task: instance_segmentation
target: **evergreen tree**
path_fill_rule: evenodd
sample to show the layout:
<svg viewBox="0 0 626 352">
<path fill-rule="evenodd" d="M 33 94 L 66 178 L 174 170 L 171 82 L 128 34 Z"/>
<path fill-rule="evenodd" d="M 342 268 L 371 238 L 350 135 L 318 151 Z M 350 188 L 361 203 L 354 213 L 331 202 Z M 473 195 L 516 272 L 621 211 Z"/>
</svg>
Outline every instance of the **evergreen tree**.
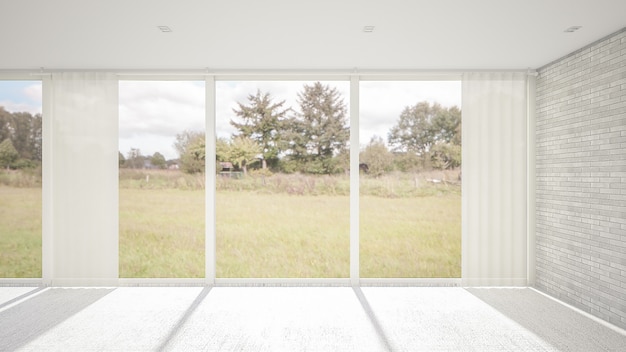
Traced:
<svg viewBox="0 0 626 352">
<path fill-rule="evenodd" d="M 283 109 L 284 101 L 273 103 L 270 93 L 262 93 L 258 89 L 256 95 L 248 95 L 248 106 L 238 102 L 238 109 L 233 109 L 234 113 L 238 116 L 241 122 L 231 120 L 230 124 L 239 130 L 238 136 L 249 138 L 253 140 L 260 146 L 263 158 L 262 163 L 263 169 L 267 168 L 267 162 L 277 161 L 282 150 L 282 132 L 283 124 L 290 109 Z"/>
<path fill-rule="evenodd" d="M 328 174 L 338 172 L 337 161 L 333 159 L 342 151 L 346 149 L 349 138 L 349 129 L 347 125 L 346 106 L 339 92 L 334 88 L 317 82 L 312 85 L 304 85 L 302 92 L 298 93 L 299 112 L 289 120 L 288 135 L 291 157 L 297 162 L 302 171 L 313 173 Z"/>
</svg>

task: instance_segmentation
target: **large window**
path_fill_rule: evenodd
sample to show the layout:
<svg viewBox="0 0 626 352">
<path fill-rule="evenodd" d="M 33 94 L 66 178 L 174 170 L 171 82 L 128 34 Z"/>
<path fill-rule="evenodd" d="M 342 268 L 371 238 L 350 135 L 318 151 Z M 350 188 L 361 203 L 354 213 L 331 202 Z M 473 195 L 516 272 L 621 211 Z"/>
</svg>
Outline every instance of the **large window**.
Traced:
<svg viewBox="0 0 626 352">
<path fill-rule="evenodd" d="M 461 274 L 461 153 L 461 82 L 400 82 L 368 81 L 360 83 L 360 276 L 366 278 L 459 278 Z"/>
<path fill-rule="evenodd" d="M 217 81 L 215 103 L 216 158 L 215 163 L 215 265 L 217 278 L 348 278 L 350 273 L 350 144 L 349 81 Z M 360 278 L 459 278 L 461 268 L 461 137 L 460 82 L 365 81 L 360 83 L 359 232 Z M 205 246 L 204 201 L 205 163 L 204 82 L 181 82 L 125 81 L 120 83 L 120 277 L 204 277 Z"/>
<path fill-rule="evenodd" d="M 349 104 L 349 82 L 239 81 L 221 81 L 216 84 L 217 181 L 216 185 L 216 277 L 221 278 L 345 278 L 349 276 Z"/>
<path fill-rule="evenodd" d="M 204 172 L 205 148 L 205 93 L 204 82 L 180 81 L 121 81 L 119 88 L 119 196 L 120 212 L 119 253 L 120 277 L 127 278 L 200 278 L 205 276 L 205 176 Z"/>
<path fill-rule="evenodd" d="M 0 81 L 0 278 L 40 278 L 42 274 L 41 254 L 42 242 L 42 170 L 42 86 L 41 81 Z"/>
<path fill-rule="evenodd" d="M 164 78 L 168 80 L 120 80 L 108 73 L 104 86 L 109 93 L 119 84 L 119 129 L 109 123 L 101 133 L 85 134 L 101 127 L 87 122 L 72 103 L 84 101 L 67 94 L 63 80 L 80 82 L 87 76 L 45 78 L 51 120 L 42 120 L 42 81 L 0 81 L 0 278 L 42 278 L 49 282 L 86 278 L 81 267 L 97 270 L 105 267 L 108 279 L 127 278 L 189 278 L 236 282 L 263 282 L 254 278 L 338 279 L 317 281 L 346 283 L 350 280 L 386 278 L 461 278 L 461 129 L 461 81 L 382 81 L 379 76 L 322 76 L 317 80 L 298 81 L 292 76 L 280 81 L 258 76 L 208 76 L 204 81 Z M 485 139 L 471 139 L 472 134 L 490 137 L 491 129 L 479 128 L 484 116 L 497 117 L 501 110 L 480 105 L 483 91 L 490 91 L 495 78 L 469 75 L 465 83 L 465 155 L 485 163 L 476 175 L 466 175 L 464 211 L 473 211 L 470 200 L 500 211 L 493 201 L 508 202 L 509 196 L 472 197 L 469 180 L 488 185 L 491 173 L 499 176 L 498 154 L 478 157 L 467 148 L 489 146 Z M 75 248 L 102 248 L 81 234 L 91 232 L 93 219 L 117 227 L 119 218 L 119 244 L 115 229 L 101 229 L 96 238 L 111 241 L 101 258 L 91 258 Z M 512 121 L 525 121 L 525 80 L 521 73 L 512 79 L 520 95 L 512 101 L 502 101 Z M 466 251 L 473 253 L 487 245 L 470 239 L 494 228 L 491 220 L 482 219 L 475 227 L 465 223 Z M 100 174 L 108 189 L 117 189 L 119 198 L 99 195 Z M 524 144 L 498 139 L 505 148 L 512 147 L 525 160 Z M 523 138 L 524 128 L 512 129 L 507 121 L 500 126 L 515 138 Z M 523 167 L 510 182 L 523 195 Z M 464 269 L 483 270 L 474 257 L 467 255 Z M 46 185 L 44 196 L 43 257 L 42 252 L 42 183 Z M 85 209 L 83 214 L 63 214 L 69 209 Z M 66 193 L 80 182 L 80 192 Z M 97 152 L 80 147 L 87 141 Z M 522 228 L 515 243 L 525 240 Z M 119 169 L 110 163 L 119 155 Z M 73 234 L 62 241 L 69 228 Z M 97 170 L 82 176 L 82 170 Z"/>
</svg>

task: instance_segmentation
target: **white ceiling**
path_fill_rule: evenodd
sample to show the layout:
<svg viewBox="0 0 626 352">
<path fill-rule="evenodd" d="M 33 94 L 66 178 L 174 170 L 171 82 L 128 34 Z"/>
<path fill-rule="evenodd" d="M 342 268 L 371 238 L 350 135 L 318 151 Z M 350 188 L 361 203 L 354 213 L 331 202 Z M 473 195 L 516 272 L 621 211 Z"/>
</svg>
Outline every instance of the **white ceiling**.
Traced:
<svg viewBox="0 0 626 352">
<path fill-rule="evenodd" d="M 626 0 L 325 0 L 0 0 L 0 70 L 31 69 L 127 69 L 198 70 L 208 68 L 218 70 L 308 69 L 321 70 L 337 69 L 410 70 L 522 69 L 537 68 L 616 31 L 626 26 Z M 174 32 L 161 34 L 157 25 L 168 25 Z M 569 26 L 583 26 L 579 31 L 572 33 L 563 32 Z M 361 30 L 367 25 L 375 26 L 374 33 L 365 33 Z"/>
</svg>

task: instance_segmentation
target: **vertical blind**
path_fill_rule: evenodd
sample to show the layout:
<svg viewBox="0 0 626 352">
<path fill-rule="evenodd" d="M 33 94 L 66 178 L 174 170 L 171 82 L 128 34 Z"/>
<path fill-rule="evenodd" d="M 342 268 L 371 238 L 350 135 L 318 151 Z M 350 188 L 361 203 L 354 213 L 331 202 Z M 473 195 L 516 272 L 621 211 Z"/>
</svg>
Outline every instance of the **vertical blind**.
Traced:
<svg viewBox="0 0 626 352">
<path fill-rule="evenodd" d="M 60 73 L 52 75 L 47 93 L 49 97 L 47 117 L 51 119 L 46 137 L 48 149 L 44 154 L 44 170 L 50 191 L 44 205 L 44 212 L 51 223 L 44 232 L 44 241 L 49 244 L 50 260 L 45 261 L 53 268 L 46 268 L 47 276 L 54 278 L 53 284 L 70 285 L 74 282 L 87 285 L 89 280 L 101 285 L 116 282 L 118 274 L 118 79 L 116 75 L 105 73 Z M 526 285 L 527 273 L 526 183 L 527 111 L 527 76 L 521 73 L 466 73 L 463 78 L 463 170 L 463 214 L 462 277 L 464 285 Z M 212 280 L 213 264 L 207 264 L 208 277 Z M 207 251 L 215 250 L 208 244 Z"/>
<path fill-rule="evenodd" d="M 527 284 L 526 178 L 527 76 L 522 73 L 468 73 L 463 76 L 462 91 L 463 130 L 462 173 L 463 180 L 462 245 L 462 277 L 464 286 L 482 286 L 503 285 L 522 286 Z"/>
<path fill-rule="evenodd" d="M 51 99 L 47 118 L 51 118 L 50 130 L 45 137 L 50 138 L 51 153 L 44 162 L 51 180 L 51 191 L 49 203 L 44 203 L 44 210 L 52 213 L 51 230 L 45 230 L 44 236 L 51 237 L 52 284 L 66 285 L 85 284 L 89 279 L 103 284 L 116 282 L 118 275 L 118 179 L 117 171 L 118 153 L 118 80 L 116 75 L 104 73 L 60 73 L 52 75 L 50 91 Z"/>
</svg>

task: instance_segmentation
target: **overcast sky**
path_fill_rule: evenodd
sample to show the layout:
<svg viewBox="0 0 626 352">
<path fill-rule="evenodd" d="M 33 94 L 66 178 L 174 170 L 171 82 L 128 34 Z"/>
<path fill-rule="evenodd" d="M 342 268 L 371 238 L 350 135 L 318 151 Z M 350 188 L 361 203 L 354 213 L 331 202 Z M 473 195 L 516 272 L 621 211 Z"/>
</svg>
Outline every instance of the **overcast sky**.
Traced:
<svg viewBox="0 0 626 352">
<path fill-rule="evenodd" d="M 150 155 L 158 151 L 168 159 L 177 158 L 173 145 L 176 134 L 186 130 L 201 131 L 205 129 L 205 95 L 204 82 L 176 81 L 120 81 L 119 95 L 119 150 L 126 155 L 131 148 L 139 148 L 143 155 Z M 444 106 L 461 106 L 461 81 L 413 82 L 396 81 L 392 82 L 372 81 L 362 81 L 360 87 L 360 135 L 361 145 L 366 144 L 374 134 L 386 140 L 388 131 L 396 122 L 403 109 L 422 101 L 437 102 Z M 259 89 L 263 92 L 270 92 L 274 102 L 285 100 L 284 107 L 291 107 L 297 110 L 297 93 L 301 91 L 304 84 L 310 84 L 314 82 L 290 81 L 262 81 L 258 82 L 242 81 L 225 82 L 220 80 L 216 84 L 216 132 L 219 137 L 227 137 L 236 132 L 228 122 L 236 117 L 232 110 L 237 106 L 237 102 L 248 103 L 247 97 Z M 11 111 L 27 111 L 33 113 L 41 113 L 41 83 L 36 81 L 4 82 L 0 81 L 0 105 Z M 342 94 L 349 113 L 349 81 L 323 82 L 336 88 Z"/>
</svg>

